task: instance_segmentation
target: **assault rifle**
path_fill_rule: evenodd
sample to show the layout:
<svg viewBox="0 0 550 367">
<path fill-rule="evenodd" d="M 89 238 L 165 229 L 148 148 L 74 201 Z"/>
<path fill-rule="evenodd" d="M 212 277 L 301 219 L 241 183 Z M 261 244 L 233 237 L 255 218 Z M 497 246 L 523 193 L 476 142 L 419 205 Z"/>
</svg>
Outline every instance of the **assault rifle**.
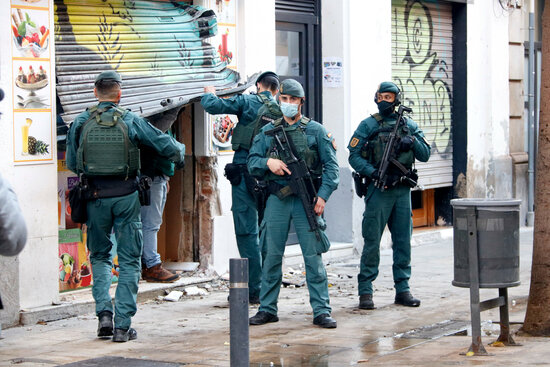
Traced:
<svg viewBox="0 0 550 367">
<path fill-rule="evenodd" d="M 319 233 L 320 227 L 314 209 L 317 196 L 316 190 L 309 170 L 304 160 L 297 158 L 296 148 L 291 138 L 287 136 L 282 125 L 265 132 L 266 135 L 273 136 L 276 143 L 276 148 L 281 159 L 287 166 L 291 173 L 289 177 L 287 174 L 290 189 L 292 193 L 298 196 L 302 202 L 311 231 L 315 232 L 315 235 L 318 241 L 322 240 Z"/>
<path fill-rule="evenodd" d="M 416 187 L 416 181 L 413 177 L 417 177 L 415 172 L 411 172 L 406 168 L 396 159 L 398 139 L 397 136 L 397 132 L 402 122 L 404 112 L 411 113 L 412 109 L 401 104 L 398 109 L 396 122 L 394 127 L 390 134 L 384 150 L 383 156 L 378 171 L 378 179 L 375 183 L 375 186 L 379 188 L 382 192 L 389 185 L 393 185 L 393 182 L 387 182 L 388 178 L 388 174 L 387 173 L 390 163 L 394 164 L 402 173 L 402 176 L 399 181 L 410 187 Z"/>
</svg>

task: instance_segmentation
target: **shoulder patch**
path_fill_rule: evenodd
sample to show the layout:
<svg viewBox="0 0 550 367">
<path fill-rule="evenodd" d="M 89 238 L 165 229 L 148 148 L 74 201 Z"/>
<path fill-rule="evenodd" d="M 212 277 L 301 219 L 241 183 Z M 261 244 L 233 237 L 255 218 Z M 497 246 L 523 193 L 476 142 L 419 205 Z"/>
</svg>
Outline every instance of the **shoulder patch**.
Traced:
<svg viewBox="0 0 550 367">
<path fill-rule="evenodd" d="M 350 143 L 350 147 L 355 148 L 359 142 L 359 139 L 355 137 L 353 137 Z"/>
<path fill-rule="evenodd" d="M 327 137 L 330 138 L 332 137 L 332 133 L 328 132 L 330 133 L 327 133 Z"/>
<path fill-rule="evenodd" d="M 333 147 L 335 151 L 337 151 L 337 147 L 335 139 L 332 139 L 332 147 Z"/>
</svg>

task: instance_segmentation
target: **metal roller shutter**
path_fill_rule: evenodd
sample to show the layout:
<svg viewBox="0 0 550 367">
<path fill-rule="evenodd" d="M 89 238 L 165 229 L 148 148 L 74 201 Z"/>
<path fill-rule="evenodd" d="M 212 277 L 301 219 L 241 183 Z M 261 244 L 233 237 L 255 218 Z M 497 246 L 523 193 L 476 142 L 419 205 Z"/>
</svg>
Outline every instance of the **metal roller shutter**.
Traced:
<svg viewBox="0 0 550 367">
<path fill-rule="evenodd" d="M 102 71 L 114 69 L 121 74 L 123 81 L 123 94 L 121 105 L 145 117 L 188 103 L 192 98 L 202 95 L 205 84 L 225 88 L 234 87 L 239 80 L 238 73 L 227 68 L 214 48 L 204 40 L 217 33 L 217 22 L 213 11 L 196 6 L 192 6 L 183 1 L 73 0 L 55 0 L 55 49 L 57 84 L 57 94 L 63 110 L 62 116 L 65 122 L 71 122 L 77 114 L 96 102 L 93 92 L 95 76 Z"/>
<path fill-rule="evenodd" d="M 317 16 L 316 5 L 316 0 L 276 0 L 275 3 L 276 12 L 285 11 L 295 13 L 300 13 L 306 15 L 310 15 Z"/>
<path fill-rule="evenodd" d="M 452 8 L 451 4 L 439 1 L 433 2 L 414 0 L 392 0 L 392 78 L 403 92 L 403 103 L 413 109 L 412 118 L 420 125 L 432 147 L 432 154 L 428 163 L 417 162 L 416 166 L 419 172 L 419 184 L 427 189 L 452 185 L 452 109 L 453 87 L 452 70 L 453 50 Z"/>
</svg>

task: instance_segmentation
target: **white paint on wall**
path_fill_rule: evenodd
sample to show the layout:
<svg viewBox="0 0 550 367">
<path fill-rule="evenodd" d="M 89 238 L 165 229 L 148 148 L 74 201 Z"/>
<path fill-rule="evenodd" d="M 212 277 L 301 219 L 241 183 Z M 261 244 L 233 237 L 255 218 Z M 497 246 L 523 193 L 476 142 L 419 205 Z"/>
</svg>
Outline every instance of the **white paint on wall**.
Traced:
<svg viewBox="0 0 550 367">
<path fill-rule="evenodd" d="M 0 88 L 2 88 L 5 94 L 4 100 L 0 102 L 0 135 L 0 147 L 2 147 L 2 154 L 0 154 L 0 171 L 4 177 L 11 182 L 13 174 L 13 162 L 12 155 L 8 153 L 13 151 L 13 137 L 12 110 L 9 106 L 13 106 L 12 95 L 12 78 L 11 61 L 12 55 L 11 44 L 12 40 L 11 36 L 12 34 L 8 25 L 11 24 L 10 1 L 2 1 L 0 4 L 1 24 L 4 24 L 5 31 L 0 33 L 0 46 L 2 51 L 0 53 Z"/>
<path fill-rule="evenodd" d="M 238 36 L 238 61 L 240 77 L 245 79 L 257 72 L 270 70 L 275 72 L 275 0 L 238 0 L 237 30 Z M 222 153 L 218 155 L 218 186 L 222 211 L 222 215 L 214 217 L 213 230 L 212 267 L 219 275 L 229 270 L 229 259 L 239 257 L 236 241 L 231 206 L 231 186 L 228 180 L 223 176 L 225 164 L 232 162 L 233 154 Z"/>
<path fill-rule="evenodd" d="M 227 179 L 223 176 L 225 164 L 231 163 L 233 155 L 224 154 L 218 156 L 217 174 L 218 176 L 218 187 L 220 195 L 220 199 L 222 210 L 222 215 L 214 217 L 213 230 L 213 243 L 212 256 L 213 262 L 211 268 L 221 275 L 229 270 L 229 258 L 240 258 L 237 246 L 231 209 L 232 200 L 231 199 L 231 185 Z"/>
<path fill-rule="evenodd" d="M 468 5 L 467 33 L 468 73 L 467 101 L 468 109 L 468 159 L 467 190 L 468 196 L 476 196 L 489 197 L 505 194 L 497 192 L 495 187 L 488 183 L 497 174 L 494 170 L 496 160 L 509 155 L 509 87 L 508 83 L 509 69 L 508 26 L 508 13 L 501 8 L 496 2 L 479 1 Z M 501 172 L 501 176 L 507 173 Z"/>
<path fill-rule="evenodd" d="M 25 248 L 19 256 L 19 290 L 20 308 L 28 308 L 47 305 L 57 302 L 59 297 L 58 272 L 58 238 L 57 207 L 57 167 L 55 158 L 51 163 L 21 166 L 13 166 L 13 87 L 12 64 L 12 42 L 11 31 L 0 33 L 0 45 L 2 49 L 0 56 L 0 87 L 5 91 L 5 98 L 0 104 L 0 145 L 4 154 L 0 154 L 0 171 L 11 183 L 17 195 L 28 229 L 28 240 Z M 4 27 L 9 30 L 11 12 L 10 1 L 0 2 L 0 12 Z M 53 24 L 53 2 L 50 11 L 50 24 Z M 52 46 L 51 55 L 51 60 L 55 60 L 54 50 Z M 55 153 L 56 147 L 53 143 L 50 149 Z M 55 75 L 50 75 L 51 80 L 55 80 Z M 53 39 L 53 34 L 49 37 Z"/>
<path fill-rule="evenodd" d="M 340 166 L 347 166 L 347 141 L 353 132 L 351 129 L 350 110 L 350 93 L 349 72 L 350 68 L 349 41 L 349 29 L 347 19 L 349 15 L 349 1 L 341 2 L 328 1 L 323 3 L 321 8 L 322 14 L 322 52 L 323 58 L 330 58 L 334 57 L 342 60 L 343 73 L 341 86 L 334 88 L 323 87 L 322 96 L 323 118 L 322 122 L 327 130 L 332 133 L 338 147 L 337 154 L 337 158 Z"/>
</svg>

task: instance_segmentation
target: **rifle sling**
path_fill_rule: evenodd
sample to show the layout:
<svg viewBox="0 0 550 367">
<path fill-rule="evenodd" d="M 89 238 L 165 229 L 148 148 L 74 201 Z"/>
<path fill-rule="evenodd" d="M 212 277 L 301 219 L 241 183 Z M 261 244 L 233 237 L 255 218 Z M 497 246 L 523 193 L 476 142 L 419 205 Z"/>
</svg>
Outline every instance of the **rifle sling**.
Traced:
<svg viewBox="0 0 550 367">
<path fill-rule="evenodd" d="M 405 176 L 409 171 L 406 167 L 394 158 L 391 158 L 390 161 L 393 165 L 394 164 Z"/>
</svg>

